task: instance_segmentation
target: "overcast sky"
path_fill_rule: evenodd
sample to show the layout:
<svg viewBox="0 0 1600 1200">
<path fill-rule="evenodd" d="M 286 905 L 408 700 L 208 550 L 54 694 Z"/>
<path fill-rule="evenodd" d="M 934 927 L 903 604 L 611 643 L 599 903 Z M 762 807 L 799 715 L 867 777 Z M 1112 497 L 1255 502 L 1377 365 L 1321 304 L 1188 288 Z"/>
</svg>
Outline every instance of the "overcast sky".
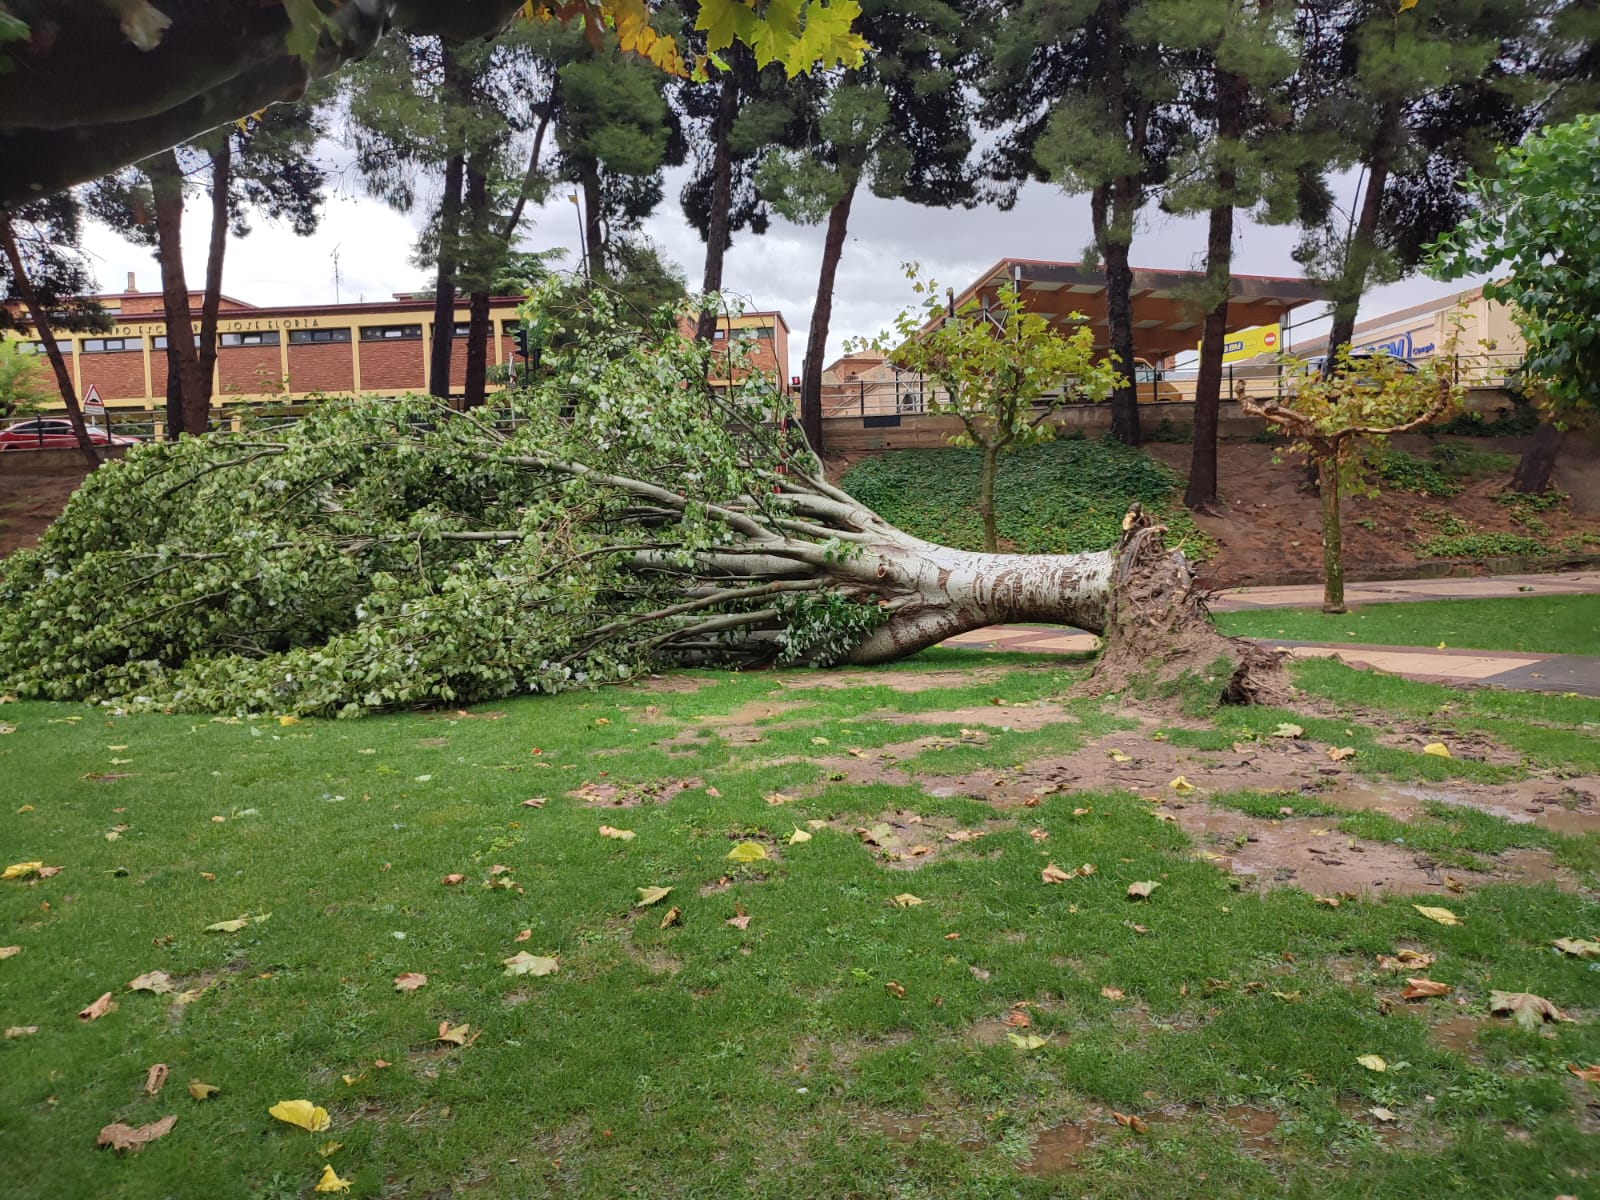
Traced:
<svg viewBox="0 0 1600 1200">
<path fill-rule="evenodd" d="M 1029 185 L 1010 212 L 991 207 L 945 210 L 858 196 L 837 280 L 828 346 L 828 362 L 840 354 L 845 337 L 877 334 L 913 299 L 900 265 L 914 259 L 942 285 L 961 289 L 1003 257 L 1077 261 L 1091 239 L 1086 200 L 1043 185 Z M 376 301 L 426 286 L 426 275 L 409 262 L 421 213 L 401 214 L 362 193 L 340 150 L 328 146 L 336 178 L 317 235 L 298 239 L 284 226 L 258 219 L 250 236 L 230 242 L 224 277 L 226 294 L 256 305 L 320 304 L 335 301 L 335 252 L 339 299 Z M 822 228 L 797 226 L 775 218 L 766 236 L 738 235 L 725 263 L 725 287 L 752 308 L 780 310 L 791 330 L 791 373 L 800 374 L 821 255 Z M 1132 257 L 1136 267 L 1203 269 L 1205 217 L 1179 219 L 1149 207 L 1136 237 Z M 140 290 L 159 290 L 159 273 L 151 253 L 96 225 L 85 238 L 103 291 L 121 291 L 128 271 L 136 272 Z M 677 199 L 686 171 L 669 180 L 666 201 L 646 231 L 681 268 L 693 289 L 702 276 L 704 245 L 682 217 Z M 1296 275 L 1293 229 L 1245 225 L 1236 237 L 1234 269 L 1242 273 Z M 524 248 L 567 247 L 567 266 L 578 267 L 579 225 L 575 208 L 562 191 L 525 222 Z M 1472 281 L 1449 285 L 1418 277 L 1372 291 L 1362 311 L 1363 319 L 1462 289 Z M 191 202 L 185 220 L 185 265 L 191 290 L 203 285 L 207 205 Z"/>
</svg>

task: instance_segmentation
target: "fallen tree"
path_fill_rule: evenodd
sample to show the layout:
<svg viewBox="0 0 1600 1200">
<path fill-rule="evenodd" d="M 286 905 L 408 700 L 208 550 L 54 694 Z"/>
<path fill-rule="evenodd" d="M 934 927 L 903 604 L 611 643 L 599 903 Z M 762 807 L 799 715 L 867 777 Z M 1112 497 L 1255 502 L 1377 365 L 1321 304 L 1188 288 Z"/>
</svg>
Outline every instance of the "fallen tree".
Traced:
<svg viewBox="0 0 1600 1200">
<path fill-rule="evenodd" d="M 1267 681 L 1268 660 L 1211 628 L 1183 557 L 1160 550 L 1160 531 L 1134 518 L 1120 548 L 1064 556 L 981 554 L 941 547 L 905 534 L 828 483 L 796 434 L 781 433 L 774 398 L 757 376 L 725 397 L 705 389 L 708 348 L 682 336 L 643 344 L 629 331 L 601 321 L 602 335 L 552 352 L 538 381 L 518 393 L 498 419 L 450 412 L 429 397 L 325 405 L 295 424 L 144 447 L 90 477 L 38 546 L 0 563 L 0 678 L 21 696 L 107 700 L 185 709 L 348 714 L 622 680 L 681 665 L 882 664 L 994 622 L 1051 622 L 1107 633 L 1111 683 L 1192 672 L 1212 676 L 1219 696 L 1248 702 Z"/>
</svg>

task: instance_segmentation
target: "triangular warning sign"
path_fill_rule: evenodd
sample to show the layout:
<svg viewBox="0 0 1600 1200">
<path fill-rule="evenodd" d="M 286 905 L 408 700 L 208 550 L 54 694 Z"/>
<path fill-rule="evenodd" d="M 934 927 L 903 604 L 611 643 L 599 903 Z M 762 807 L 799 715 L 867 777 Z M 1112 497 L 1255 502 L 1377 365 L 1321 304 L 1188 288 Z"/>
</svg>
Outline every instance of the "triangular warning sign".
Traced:
<svg viewBox="0 0 1600 1200">
<path fill-rule="evenodd" d="M 99 393 L 96 385 L 90 384 L 85 393 L 83 399 L 82 408 L 85 415 L 94 415 L 105 416 L 107 412 L 105 404 Z"/>
</svg>

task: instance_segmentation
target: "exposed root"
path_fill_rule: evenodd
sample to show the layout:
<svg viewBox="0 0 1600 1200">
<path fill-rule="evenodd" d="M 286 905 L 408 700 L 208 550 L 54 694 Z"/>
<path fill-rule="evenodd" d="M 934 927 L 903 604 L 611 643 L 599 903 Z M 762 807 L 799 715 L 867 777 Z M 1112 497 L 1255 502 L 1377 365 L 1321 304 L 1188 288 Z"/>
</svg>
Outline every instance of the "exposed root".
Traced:
<svg viewBox="0 0 1600 1200">
<path fill-rule="evenodd" d="M 1101 656 L 1083 690 L 1096 696 L 1131 689 L 1140 694 L 1169 695 L 1203 684 L 1224 704 L 1279 703 L 1288 696 L 1282 669 L 1283 655 L 1242 639 L 1224 636 L 1215 627 L 1183 553 L 1166 550 L 1162 540 L 1163 526 L 1151 525 L 1136 504 L 1124 522 L 1125 533 L 1117 551 Z"/>
</svg>

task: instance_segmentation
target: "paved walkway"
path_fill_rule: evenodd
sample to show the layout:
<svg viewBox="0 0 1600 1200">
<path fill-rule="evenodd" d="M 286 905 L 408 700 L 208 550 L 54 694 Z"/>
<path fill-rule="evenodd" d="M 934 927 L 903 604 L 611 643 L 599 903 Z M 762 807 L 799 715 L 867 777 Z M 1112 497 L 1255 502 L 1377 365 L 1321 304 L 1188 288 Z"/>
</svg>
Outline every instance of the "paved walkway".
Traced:
<svg viewBox="0 0 1600 1200">
<path fill-rule="evenodd" d="M 1285 648 L 1294 658 L 1335 657 L 1346 663 L 1418 680 L 1455 686 L 1484 685 L 1520 690 L 1568 693 L 1600 697 L 1600 656 L 1314 643 L 1259 639 L 1264 644 Z M 1378 582 L 1348 585 L 1346 595 L 1348 603 L 1583 594 L 1600 594 L 1600 571 L 1559 574 Z M 996 626 L 951 638 L 946 646 L 1038 653 L 1087 653 L 1099 646 L 1095 635 L 1059 627 L 1027 626 Z M 1210 606 L 1217 611 L 1273 607 L 1319 607 L 1322 601 L 1320 586 L 1233 589 L 1219 594 Z"/>
</svg>

